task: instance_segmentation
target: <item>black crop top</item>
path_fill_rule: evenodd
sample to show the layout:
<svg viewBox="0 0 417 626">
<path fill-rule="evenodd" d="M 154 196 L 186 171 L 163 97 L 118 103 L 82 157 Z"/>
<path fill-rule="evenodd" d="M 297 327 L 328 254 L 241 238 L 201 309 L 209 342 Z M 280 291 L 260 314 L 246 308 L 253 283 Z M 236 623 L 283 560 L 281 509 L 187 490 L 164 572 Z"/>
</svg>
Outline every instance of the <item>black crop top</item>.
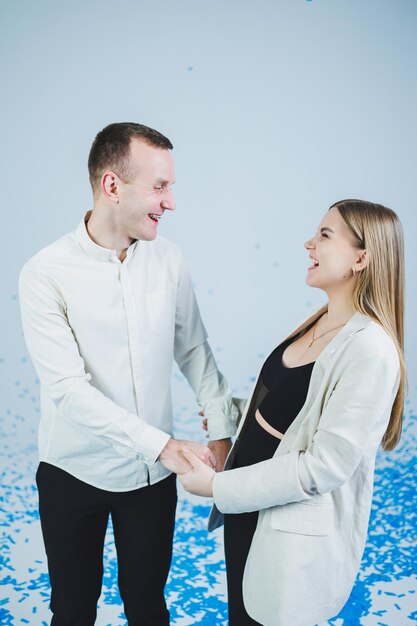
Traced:
<svg viewBox="0 0 417 626">
<path fill-rule="evenodd" d="M 248 413 L 240 435 L 233 467 L 241 467 L 249 465 L 271 458 L 274 454 L 280 441 L 260 426 L 255 417 L 257 408 L 264 419 L 275 429 L 284 434 L 303 406 L 306 398 L 314 362 L 296 367 L 288 368 L 283 364 L 282 357 L 286 348 L 294 338 L 286 341 L 275 349 L 264 363 Z"/>
</svg>

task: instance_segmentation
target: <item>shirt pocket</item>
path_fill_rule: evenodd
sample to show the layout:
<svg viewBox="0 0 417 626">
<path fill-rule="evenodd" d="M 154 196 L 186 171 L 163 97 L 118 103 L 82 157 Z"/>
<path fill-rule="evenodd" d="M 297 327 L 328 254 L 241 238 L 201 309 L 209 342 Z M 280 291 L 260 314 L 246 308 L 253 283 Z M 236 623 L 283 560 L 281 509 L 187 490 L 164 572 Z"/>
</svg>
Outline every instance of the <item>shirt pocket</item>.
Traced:
<svg viewBox="0 0 417 626">
<path fill-rule="evenodd" d="M 152 333 L 159 334 L 165 334 L 169 332 L 173 329 L 175 321 L 175 304 L 173 291 L 168 290 L 160 290 L 146 293 L 146 304 L 149 328 Z"/>
<path fill-rule="evenodd" d="M 326 536 L 330 534 L 333 524 L 333 508 L 332 503 L 300 502 L 278 506 L 273 508 L 271 512 L 271 525 L 273 529 L 288 533 L 313 536 Z"/>
</svg>

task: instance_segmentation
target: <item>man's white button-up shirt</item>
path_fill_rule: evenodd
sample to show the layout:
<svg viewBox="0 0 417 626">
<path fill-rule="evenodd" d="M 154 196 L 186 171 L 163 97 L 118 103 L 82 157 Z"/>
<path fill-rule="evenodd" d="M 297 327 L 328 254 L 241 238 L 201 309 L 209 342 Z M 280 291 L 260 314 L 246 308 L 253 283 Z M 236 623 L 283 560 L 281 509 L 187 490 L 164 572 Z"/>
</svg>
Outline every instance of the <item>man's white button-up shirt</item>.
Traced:
<svg viewBox="0 0 417 626">
<path fill-rule="evenodd" d="M 39 429 L 40 460 L 56 465 L 89 484 L 111 491 L 126 491 L 157 482 L 170 473 L 156 460 L 172 433 L 171 373 L 174 358 L 193 389 L 207 419 L 210 439 L 219 439 L 233 435 L 238 412 L 232 401 L 230 388 L 216 366 L 199 312 L 189 275 L 178 247 L 160 236 L 152 242 L 138 241 L 129 246 L 125 260 L 121 262 L 115 252 L 97 245 L 90 239 L 83 219 L 77 229 L 42 250 L 26 263 L 20 275 L 19 288 L 24 335 L 41 384 L 41 419 Z"/>
</svg>

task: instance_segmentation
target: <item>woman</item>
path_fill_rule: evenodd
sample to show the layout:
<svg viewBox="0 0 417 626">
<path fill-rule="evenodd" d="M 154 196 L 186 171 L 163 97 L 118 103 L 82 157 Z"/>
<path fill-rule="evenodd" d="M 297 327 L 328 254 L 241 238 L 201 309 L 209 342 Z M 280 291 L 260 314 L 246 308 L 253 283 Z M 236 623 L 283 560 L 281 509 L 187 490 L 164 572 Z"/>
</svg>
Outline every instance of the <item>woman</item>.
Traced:
<svg viewBox="0 0 417 626">
<path fill-rule="evenodd" d="M 324 217 L 315 236 L 305 244 L 311 261 L 306 281 L 308 285 L 325 290 L 328 304 L 293 332 L 266 360 L 238 428 L 237 437 L 223 472 L 216 474 L 185 448 L 184 455 L 193 468 L 180 477 L 185 488 L 195 494 L 215 497 L 210 527 L 216 527 L 219 510 L 225 514 L 225 549 L 228 579 L 230 625 L 311 626 L 336 615 L 346 602 L 358 571 L 365 543 L 372 497 L 375 456 L 381 440 L 386 451 L 394 448 L 400 437 L 404 401 L 403 316 L 404 293 L 403 244 L 401 223 L 393 211 L 379 205 L 357 200 L 344 200 L 333 205 Z"/>
</svg>

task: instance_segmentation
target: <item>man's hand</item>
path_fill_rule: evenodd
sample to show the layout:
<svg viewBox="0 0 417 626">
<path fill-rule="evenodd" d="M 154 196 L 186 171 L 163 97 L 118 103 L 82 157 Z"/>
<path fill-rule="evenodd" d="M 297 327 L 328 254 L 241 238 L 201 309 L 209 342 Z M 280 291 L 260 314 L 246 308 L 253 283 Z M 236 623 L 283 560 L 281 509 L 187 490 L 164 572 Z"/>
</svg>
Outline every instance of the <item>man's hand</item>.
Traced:
<svg viewBox="0 0 417 626">
<path fill-rule="evenodd" d="M 184 446 L 182 450 L 183 457 L 187 462 L 189 464 L 190 470 L 179 476 L 183 486 L 186 490 L 193 494 L 207 497 L 211 497 L 213 494 L 213 489 L 212 484 L 215 473 L 213 469 L 204 464 L 191 450 Z"/>
<path fill-rule="evenodd" d="M 218 472 L 223 470 L 225 464 L 226 458 L 232 446 L 232 442 L 230 438 L 221 439 L 208 442 L 208 445 L 209 448 L 215 456 L 217 460 L 217 465 L 214 469 Z"/>
<path fill-rule="evenodd" d="M 169 470 L 177 474 L 183 474 L 191 470 L 191 465 L 186 459 L 182 452 L 183 448 L 187 448 L 200 460 L 211 468 L 217 468 L 217 459 L 211 450 L 206 446 L 197 442 L 178 440 L 170 438 L 159 456 L 159 461 Z"/>
</svg>

